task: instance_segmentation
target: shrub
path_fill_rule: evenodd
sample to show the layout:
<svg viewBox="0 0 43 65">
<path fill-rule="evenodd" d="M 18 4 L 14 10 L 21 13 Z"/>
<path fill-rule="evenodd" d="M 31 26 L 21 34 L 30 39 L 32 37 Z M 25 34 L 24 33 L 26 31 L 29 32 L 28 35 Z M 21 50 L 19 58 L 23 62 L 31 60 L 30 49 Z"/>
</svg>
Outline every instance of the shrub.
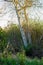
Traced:
<svg viewBox="0 0 43 65">
<path fill-rule="evenodd" d="M 7 44 L 6 36 L 6 32 L 1 28 L 0 29 L 0 52 L 3 52 Z"/>
<path fill-rule="evenodd" d="M 19 51 L 22 45 L 22 41 L 21 34 L 19 28 L 20 27 L 14 24 L 12 24 L 8 27 L 7 34 L 8 42 L 11 43 L 11 44 L 14 50 L 15 49 L 16 50 L 17 49 Z"/>
<path fill-rule="evenodd" d="M 22 41 L 21 34 L 19 28 L 20 27 L 14 24 L 11 24 L 11 25 L 4 29 L 0 28 L 0 52 L 2 52 L 6 49 L 4 48 L 7 48 L 8 52 L 12 52 L 12 53 L 16 52 L 21 51 L 21 47 L 23 46 Z M 9 43 L 10 44 L 8 44 L 8 43 Z M 7 47 L 8 46 L 8 49 Z"/>
<path fill-rule="evenodd" d="M 26 47 L 28 48 L 25 48 L 25 52 L 26 56 L 33 58 L 36 57 L 40 58 L 43 57 L 43 53 L 42 48 L 41 48 L 37 45 L 30 44 Z"/>
<path fill-rule="evenodd" d="M 2 57 L 0 59 L 0 65 L 43 65 L 43 58 L 40 60 L 36 58 L 34 59 L 27 58 L 24 54 L 20 53 L 19 53 L 15 56 L 17 57 L 12 58 L 12 56 L 6 58 Z"/>
</svg>

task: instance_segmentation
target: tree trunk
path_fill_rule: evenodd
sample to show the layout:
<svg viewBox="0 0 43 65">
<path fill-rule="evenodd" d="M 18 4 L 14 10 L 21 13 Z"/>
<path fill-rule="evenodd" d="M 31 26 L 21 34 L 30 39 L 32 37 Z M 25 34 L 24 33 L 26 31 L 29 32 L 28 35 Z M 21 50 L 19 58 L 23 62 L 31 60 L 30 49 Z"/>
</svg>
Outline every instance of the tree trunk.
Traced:
<svg viewBox="0 0 43 65">
<path fill-rule="evenodd" d="M 18 19 L 19 26 L 22 38 L 23 42 L 25 47 L 27 47 L 27 41 L 23 28 L 21 27 L 20 20 L 18 13 L 16 6 L 15 7 L 15 8 Z"/>
<path fill-rule="evenodd" d="M 33 43 L 32 42 L 31 37 L 31 35 L 28 29 L 28 18 L 26 13 L 26 9 L 24 8 L 25 17 L 27 24 L 27 35 L 29 44 Z"/>
</svg>

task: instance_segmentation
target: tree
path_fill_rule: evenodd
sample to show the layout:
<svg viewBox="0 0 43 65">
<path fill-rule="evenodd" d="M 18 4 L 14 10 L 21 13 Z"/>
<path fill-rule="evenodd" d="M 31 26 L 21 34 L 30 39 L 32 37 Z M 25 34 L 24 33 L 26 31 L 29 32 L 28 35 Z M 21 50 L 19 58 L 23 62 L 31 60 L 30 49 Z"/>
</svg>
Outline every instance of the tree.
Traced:
<svg viewBox="0 0 43 65">
<path fill-rule="evenodd" d="M 27 47 L 27 41 L 25 33 L 21 25 L 22 18 L 24 22 L 25 21 L 27 24 L 27 28 L 26 26 L 27 30 L 27 34 L 29 42 L 30 43 L 32 43 L 31 39 L 31 35 L 29 31 L 28 30 L 28 19 L 26 11 L 27 8 L 32 6 L 33 4 L 33 0 L 22 0 L 24 1 L 20 0 L 12 0 L 11 1 L 13 1 L 13 2 L 15 6 L 16 13 L 18 18 L 19 26 L 21 34 L 24 44 L 25 47 Z M 9 2 L 11 0 L 8 0 Z"/>
<path fill-rule="evenodd" d="M 22 27 L 21 28 L 20 20 L 19 13 L 17 7 L 18 4 L 16 3 L 19 3 L 18 0 L 14 0 L 16 1 L 13 1 L 15 5 L 15 8 L 18 19 L 19 25 L 20 30 L 23 41 L 25 47 L 27 47 L 27 42 L 25 34 Z"/>
<path fill-rule="evenodd" d="M 25 19 L 25 20 L 27 23 L 27 32 L 28 36 L 27 34 L 29 42 L 29 43 L 33 43 L 31 41 L 31 35 L 29 31 L 28 30 L 28 20 L 26 12 L 26 8 L 29 7 L 33 6 L 32 5 L 32 1 L 30 0 L 31 1 L 27 0 L 22 0 L 24 1 L 20 0 L 13 0 L 13 2 L 15 5 L 17 15 L 19 23 L 21 33 L 24 44 L 25 48 L 27 46 L 27 42 L 26 38 L 25 33 L 21 25 L 21 21 L 20 23 L 21 19 L 21 16 L 23 20 L 23 14 Z"/>
<path fill-rule="evenodd" d="M 20 0 L 6 0 L 9 1 L 13 1 L 13 3 L 15 6 L 16 13 L 18 18 L 19 26 L 21 34 L 23 41 L 25 47 L 27 47 L 27 41 L 25 33 L 21 25 L 21 19 L 22 21 L 24 15 L 24 19 L 27 23 L 27 32 L 28 36 L 27 34 L 29 42 L 29 43 L 33 43 L 31 41 L 31 35 L 29 31 L 28 30 L 28 20 L 26 12 L 26 8 L 33 6 L 32 5 L 32 0 L 22 0 L 24 1 Z M 22 16 L 22 19 L 21 18 Z"/>
</svg>

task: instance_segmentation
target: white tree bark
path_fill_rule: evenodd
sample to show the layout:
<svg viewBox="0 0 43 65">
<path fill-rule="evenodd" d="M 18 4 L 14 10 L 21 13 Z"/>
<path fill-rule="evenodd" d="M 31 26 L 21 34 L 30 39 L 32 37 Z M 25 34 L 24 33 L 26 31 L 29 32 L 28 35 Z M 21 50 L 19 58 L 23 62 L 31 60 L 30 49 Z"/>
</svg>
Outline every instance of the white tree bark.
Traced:
<svg viewBox="0 0 43 65">
<path fill-rule="evenodd" d="M 21 34 L 23 41 L 25 47 L 27 47 L 27 42 L 25 34 L 23 28 L 21 27 L 20 20 L 17 9 L 16 5 L 15 8 L 15 10 L 17 15 L 19 26 Z M 14 4 L 13 0 L 2 0 L 2 1 L 13 2 Z M 14 6 L 16 4 L 15 2 Z M 1 0 L 0 0 L 0 1 L 1 1 Z"/>
<path fill-rule="evenodd" d="M 15 5 L 15 8 L 18 19 L 19 26 L 22 38 L 23 42 L 25 47 L 27 47 L 27 42 L 25 34 L 23 28 L 21 27 L 20 20 L 16 7 Z"/>
</svg>

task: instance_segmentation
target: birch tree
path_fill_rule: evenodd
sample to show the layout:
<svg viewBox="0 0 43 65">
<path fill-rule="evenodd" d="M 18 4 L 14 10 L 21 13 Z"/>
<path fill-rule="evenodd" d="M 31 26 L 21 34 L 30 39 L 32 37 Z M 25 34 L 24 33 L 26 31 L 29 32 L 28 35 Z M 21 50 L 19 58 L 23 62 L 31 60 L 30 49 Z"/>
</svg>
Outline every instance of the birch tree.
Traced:
<svg viewBox="0 0 43 65">
<path fill-rule="evenodd" d="M 14 5 L 15 3 L 15 8 L 18 19 L 19 26 L 21 34 L 23 41 L 25 47 L 27 47 L 27 41 L 23 28 L 21 27 L 20 18 L 20 12 L 17 10 L 19 10 L 18 5 L 20 7 L 19 1 L 17 0 L 13 1 Z"/>
<path fill-rule="evenodd" d="M 28 30 L 28 19 L 26 11 L 26 7 L 27 8 L 32 6 L 32 0 L 12 0 L 11 1 L 13 1 L 13 3 L 15 7 L 16 12 L 18 19 L 19 26 L 21 34 L 23 41 L 25 47 L 27 47 L 28 44 L 27 41 L 25 33 L 21 25 L 21 21 L 25 21 L 27 24 L 27 34 L 29 43 L 33 43 L 31 41 L 31 35 L 29 31 Z M 9 2 L 10 0 L 8 0 Z"/>
<path fill-rule="evenodd" d="M 32 6 L 32 1 L 31 0 L 23 0 L 23 1 L 22 0 L 13 0 L 13 2 L 15 4 L 15 7 L 17 12 L 16 12 L 19 18 L 19 20 L 20 22 L 19 22 L 19 25 L 21 27 L 20 29 L 21 29 L 22 34 L 21 35 L 22 35 L 22 39 L 23 39 L 24 43 L 25 46 L 27 46 L 26 36 L 25 36 L 25 33 L 21 25 L 21 21 L 23 21 L 23 20 L 26 21 L 27 24 L 27 36 L 28 36 L 29 43 L 33 43 L 31 42 L 31 35 L 30 32 L 28 31 L 28 17 L 27 17 L 26 9 L 27 7 L 31 7 Z M 22 29 L 21 29 L 22 28 Z"/>
</svg>

